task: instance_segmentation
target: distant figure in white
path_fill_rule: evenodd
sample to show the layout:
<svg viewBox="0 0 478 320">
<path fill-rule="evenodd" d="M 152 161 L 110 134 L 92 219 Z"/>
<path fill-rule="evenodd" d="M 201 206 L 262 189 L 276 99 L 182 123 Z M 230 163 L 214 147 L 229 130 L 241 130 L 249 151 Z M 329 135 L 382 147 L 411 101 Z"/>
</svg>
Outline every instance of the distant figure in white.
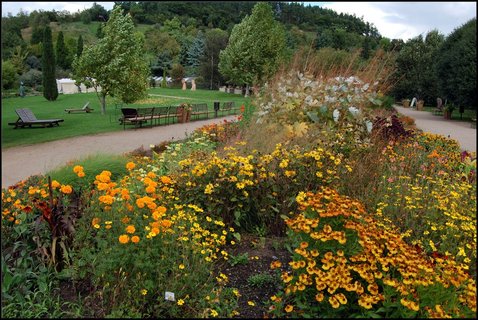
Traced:
<svg viewBox="0 0 478 320">
<path fill-rule="evenodd" d="M 195 81 L 193 78 L 191 81 L 192 82 L 191 91 L 195 91 L 196 90 L 196 86 Z"/>
<path fill-rule="evenodd" d="M 412 97 L 414 98 L 412 99 L 410 107 L 413 108 L 414 108 L 415 105 L 417 101 L 416 97 Z"/>
<path fill-rule="evenodd" d="M 186 85 L 186 81 L 184 79 L 180 80 L 182 81 L 182 90 L 186 90 L 187 89 Z"/>
</svg>

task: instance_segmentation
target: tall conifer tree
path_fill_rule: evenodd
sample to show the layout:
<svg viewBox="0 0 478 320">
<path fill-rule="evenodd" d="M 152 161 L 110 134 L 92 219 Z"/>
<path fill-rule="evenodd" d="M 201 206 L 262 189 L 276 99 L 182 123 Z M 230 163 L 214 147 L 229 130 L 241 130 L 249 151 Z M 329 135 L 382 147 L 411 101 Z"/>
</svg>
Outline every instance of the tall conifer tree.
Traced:
<svg viewBox="0 0 478 320">
<path fill-rule="evenodd" d="M 58 37 L 56 45 L 56 62 L 58 66 L 64 69 L 68 69 L 70 68 L 70 64 L 68 60 L 68 50 L 65 45 L 64 40 L 64 36 L 62 31 L 60 31 L 58 35 Z"/>
<path fill-rule="evenodd" d="M 52 34 L 50 26 L 46 26 L 44 30 L 43 45 L 43 55 L 42 57 L 43 61 L 42 65 L 43 79 L 43 94 L 46 99 L 50 101 L 55 101 L 58 96 L 58 92 L 56 80 L 55 75 L 56 70 L 55 63 L 55 59 L 52 41 Z"/>
</svg>

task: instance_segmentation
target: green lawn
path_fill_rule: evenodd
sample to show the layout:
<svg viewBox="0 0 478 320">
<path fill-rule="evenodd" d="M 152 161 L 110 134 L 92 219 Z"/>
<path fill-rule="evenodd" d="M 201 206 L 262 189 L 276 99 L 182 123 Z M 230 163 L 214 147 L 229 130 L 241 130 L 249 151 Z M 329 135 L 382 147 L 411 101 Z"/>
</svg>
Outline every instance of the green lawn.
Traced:
<svg viewBox="0 0 478 320">
<path fill-rule="evenodd" d="M 115 108 L 114 100 L 108 97 L 106 114 L 102 115 L 99 101 L 95 93 L 83 93 L 79 94 L 60 94 L 57 100 L 52 102 L 48 101 L 42 96 L 31 96 L 2 99 L 2 149 L 14 146 L 33 144 L 78 136 L 123 130 L 123 126 L 118 121 L 121 115 L 121 111 Z M 197 91 L 163 88 L 152 88 L 148 90 L 149 98 L 128 105 L 128 107 L 151 107 L 175 105 L 185 102 L 192 103 L 207 103 L 210 110 L 213 110 L 213 101 L 223 102 L 228 101 L 234 101 L 237 106 L 250 104 L 250 98 L 244 98 L 243 96 L 216 91 L 198 89 Z M 17 108 L 30 108 L 38 119 L 45 119 L 60 118 L 64 120 L 59 127 L 45 128 L 15 128 L 7 123 L 15 122 L 18 118 L 15 112 Z M 71 108 L 81 108 L 88 100 L 91 108 L 95 110 L 91 113 L 65 113 L 64 109 Z"/>
<path fill-rule="evenodd" d="M 458 108 L 453 111 L 451 120 L 455 120 L 470 121 L 471 123 L 471 119 L 476 119 L 476 114 L 477 116 L 476 110 L 466 109 L 464 111 L 463 115 L 460 115 L 459 110 Z M 436 109 L 436 107 L 432 107 L 424 106 L 424 110 L 433 113 Z"/>
</svg>

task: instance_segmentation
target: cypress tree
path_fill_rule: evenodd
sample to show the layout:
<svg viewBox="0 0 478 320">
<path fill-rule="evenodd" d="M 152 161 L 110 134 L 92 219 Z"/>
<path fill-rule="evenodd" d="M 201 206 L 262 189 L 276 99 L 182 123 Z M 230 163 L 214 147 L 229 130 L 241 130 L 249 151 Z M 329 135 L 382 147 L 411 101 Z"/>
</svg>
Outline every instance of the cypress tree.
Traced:
<svg viewBox="0 0 478 320">
<path fill-rule="evenodd" d="M 77 57 L 81 56 L 81 55 L 83 51 L 83 39 L 81 34 L 78 39 L 77 46 Z"/>
<path fill-rule="evenodd" d="M 44 30 L 43 45 L 42 65 L 43 79 L 43 95 L 47 100 L 51 101 L 55 101 L 58 96 L 58 92 L 56 80 L 55 75 L 56 68 L 55 67 L 55 58 L 53 49 L 51 28 L 47 25 Z"/>
<path fill-rule="evenodd" d="M 58 66 L 64 69 L 69 69 L 70 66 L 68 62 L 68 51 L 65 45 L 64 40 L 63 32 L 61 30 L 58 35 L 58 37 L 56 45 L 56 62 Z"/>
</svg>

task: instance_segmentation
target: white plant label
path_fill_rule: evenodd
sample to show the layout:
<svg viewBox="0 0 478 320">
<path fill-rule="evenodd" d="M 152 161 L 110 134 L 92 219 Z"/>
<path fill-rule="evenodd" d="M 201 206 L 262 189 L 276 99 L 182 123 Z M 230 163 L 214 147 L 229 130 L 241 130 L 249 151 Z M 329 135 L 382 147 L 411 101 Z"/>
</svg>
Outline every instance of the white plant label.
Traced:
<svg viewBox="0 0 478 320">
<path fill-rule="evenodd" d="M 171 301 L 175 301 L 175 294 L 172 292 L 170 292 L 166 291 L 165 294 L 165 300 Z"/>
</svg>

